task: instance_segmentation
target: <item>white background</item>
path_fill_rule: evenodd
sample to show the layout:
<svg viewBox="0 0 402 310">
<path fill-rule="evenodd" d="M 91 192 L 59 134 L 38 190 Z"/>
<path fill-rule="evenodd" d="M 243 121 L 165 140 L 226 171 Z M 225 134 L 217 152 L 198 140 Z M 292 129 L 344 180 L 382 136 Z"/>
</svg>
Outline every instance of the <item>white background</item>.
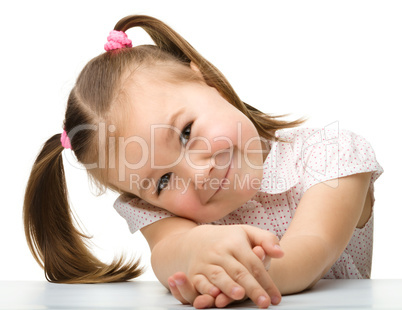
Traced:
<svg viewBox="0 0 402 310">
<path fill-rule="evenodd" d="M 107 35 L 121 17 L 132 14 L 148 14 L 163 20 L 183 36 L 203 55 L 223 72 L 243 100 L 266 112 L 276 114 L 292 113 L 288 120 L 304 116 L 310 117 L 305 127 L 322 127 L 334 122 L 365 137 L 375 149 L 377 158 L 386 171 L 375 184 L 375 240 L 372 278 L 402 278 L 400 219 L 402 215 L 401 190 L 401 125 L 400 108 L 402 101 L 402 5 L 400 1 L 253 1 L 151 1 L 3 1 L 0 6 L 1 130 L 1 207 L 0 211 L 1 265 L 0 280 L 44 280 L 44 274 L 32 257 L 26 245 L 22 223 L 22 207 L 24 190 L 32 164 L 40 147 L 51 135 L 61 132 L 67 96 L 78 74 L 87 61 L 102 52 Z M 140 233 L 131 235 L 125 222 L 113 209 L 114 194 L 97 197 L 91 194 L 85 172 L 66 165 L 67 181 L 73 207 L 89 233 L 94 236 L 94 250 L 101 259 L 108 260 L 124 251 L 130 255 L 142 255 L 144 265 L 149 265 L 149 248 Z M 129 30 L 128 34 L 135 45 L 150 42 L 142 30 Z M 145 280 L 155 279 L 151 268 L 141 279 Z"/>
</svg>

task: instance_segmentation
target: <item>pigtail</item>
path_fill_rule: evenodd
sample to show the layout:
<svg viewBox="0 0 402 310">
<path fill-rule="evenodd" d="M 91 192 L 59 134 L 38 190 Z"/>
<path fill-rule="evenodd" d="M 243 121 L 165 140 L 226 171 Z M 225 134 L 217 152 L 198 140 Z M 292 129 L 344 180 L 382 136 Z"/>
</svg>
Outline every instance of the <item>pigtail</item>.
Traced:
<svg viewBox="0 0 402 310">
<path fill-rule="evenodd" d="M 26 189 L 23 210 L 23 216 L 26 239 L 29 247 L 35 259 L 44 269 L 47 280 L 52 282 L 75 283 L 91 283 L 125 281 L 140 275 L 142 271 L 138 261 L 125 263 L 123 258 L 115 261 L 109 266 L 96 258 L 90 251 L 86 243 L 88 238 L 75 227 L 68 201 L 68 196 L 62 159 L 63 148 L 60 142 L 61 134 L 56 134 L 45 143 L 33 166 Z"/>
<path fill-rule="evenodd" d="M 289 115 L 271 115 L 264 113 L 253 107 L 243 102 L 238 96 L 223 74 L 213 65 L 202 56 L 181 36 L 166 24 L 155 18 L 143 15 L 132 15 L 121 19 L 116 25 L 114 29 L 120 31 L 125 31 L 134 27 L 142 27 L 150 36 L 155 43 L 161 50 L 165 51 L 174 56 L 179 60 L 186 63 L 192 62 L 196 64 L 203 76 L 207 84 L 217 89 L 224 98 L 248 117 L 256 127 L 260 135 L 268 139 L 279 140 L 275 135 L 275 130 L 296 127 L 307 121 L 304 117 L 290 122 L 277 119 Z"/>
</svg>

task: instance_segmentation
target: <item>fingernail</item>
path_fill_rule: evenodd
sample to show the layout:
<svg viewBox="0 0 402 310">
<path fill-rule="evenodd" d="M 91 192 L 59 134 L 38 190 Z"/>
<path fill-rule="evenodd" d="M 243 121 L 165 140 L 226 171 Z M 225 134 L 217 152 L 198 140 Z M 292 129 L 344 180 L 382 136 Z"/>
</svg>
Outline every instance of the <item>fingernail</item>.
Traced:
<svg viewBox="0 0 402 310">
<path fill-rule="evenodd" d="M 274 248 L 281 250 L 282 250 L 280 246 L 278 245 L 274 245 Z"/>
<path fill-rule="evenodd" d="M 276 305 L 279 304 L 280 300 L 280 297 L 276 296 L 273 296 L 272 298 L 271 296 L 271 300 L 272 304 Z"/>
<path fill-rule="evenodd" d="M 263 303 L 268 299 L 264 296 L 260 296 L 257 301 L 257 305 L 260 307 L 263 307 Z"/>
<path fill-rule="evenodd" d="M 216 297 L 220 292 L 220 290 L 216 287 L 212 287 L 209 291 L 209 293 L 211 296 Z"/>
<path fill-rule="evenodd" d="M 177 286 L 176 285 L 174 281 L 168 281 L 169 286 L 173 287 Z"/>
<path fill-rule="evenodd" d="M 261 260 L 263 261 L 266 257 L 266 255 L 264 254 Z"/>
<path fill-rule="evenodd" d="M 238 297 L 236 295 L 240 290 L 240 288 L 238 287 L 234 287 L 231 292 L 231 296 L 234 297 Z"/>
<path fill-rule="evenodd" d="M 175 284 L 179 286 L 179 285 L 183 285 L 184 283 L 184 281 L 182 280 L 175 280 Z"/>
</svg>

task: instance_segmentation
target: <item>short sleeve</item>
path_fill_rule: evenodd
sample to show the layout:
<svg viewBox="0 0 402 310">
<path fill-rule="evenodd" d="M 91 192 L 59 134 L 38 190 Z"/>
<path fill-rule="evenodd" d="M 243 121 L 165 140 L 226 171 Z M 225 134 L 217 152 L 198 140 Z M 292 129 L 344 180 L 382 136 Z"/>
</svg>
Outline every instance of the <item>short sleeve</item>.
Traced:
<svg viewBox="0 0 402 310">
<path fill-rule="evenodd" d="M 345 129 L 341 130 L 333 129 L 334 130 L 322 129 L 316 131 L 306 139 L 302 143 L 300 159 L 303 167 L 303 188 L 304 192 L 312 186 L 318 183 L 355 174 L 367 172 L 372 172 L 370 187 L 371 193 L 373 190 L 373 184 L 383 172 L 383 169 L 377 161 L 374 150 L 367 140 L 351 131 Z"/>
<path fill-rule="evenodd" d="M 130 232 L 134 233 L 140 229 L 159 220 L 166 218 L 175 216 L 175 215 L 163 209 L 156 207 L 141 199 L 137 197 L 134 198 L 128 197 L 124 195 L 120 195 L 114 203 L 114 208 L 127 222 Z"/>
</svg>

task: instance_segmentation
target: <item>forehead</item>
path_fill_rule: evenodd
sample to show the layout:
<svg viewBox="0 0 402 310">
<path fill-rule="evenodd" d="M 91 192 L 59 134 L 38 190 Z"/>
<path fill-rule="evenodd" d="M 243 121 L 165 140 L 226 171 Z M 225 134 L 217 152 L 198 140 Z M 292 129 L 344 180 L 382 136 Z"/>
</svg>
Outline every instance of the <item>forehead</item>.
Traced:
<svg viewBox="0 0 402 310">
<path fill-rule="evenodd" d="M 180 103 L 180 98 L 183 94 L 183 88 L 186 83 L 172 80 L 171 75 L 164 70 L 159 71 L 155 70 L 139 70 L 127 79 L 123 88 L 125 100 L 132 111 L 136 114 L 145 113 L 150 110 L 155 112 L 160 111 L 159 116 L 165 110 L 170 107 L 173 108 Z"/>
<path fill-rule="evenodd" d="M 124 122 L 121 127 L 119 144 L 123 144 L 125 150 L 126 156 L 130 156 L 131 162 L 139 162 L 144 155 L 144 149 L 149 149 L 152 143 L 160 147 L 166 144 L 169 136 L 181 134 L 177 126 L 185 111 L 189 111 L 188 97 L 191 92 L 186 91 L 187 83 L 172 83 L 162 78 L 160 74 L 155 74 L 145 71 L 135 75 L 126 81 L 124 89 L 124 97 L 125 105 L 128 109 L 125 111 Z"/>
<path fill-rule="evenodd" d="M 185 89 L 186 85 L 183 83 L 172 83 L 164 79 L 157 75 L 153 75 L 149 73 L 140 73 L 126 83 L 125 92 L 125 99 L 128 109 L 126 117 L 128 123 L 124 126 L 126 127 L 125 134 L 134 134 L 143 135 L 149 132 L 150 126 L 155 125 L 168 124 L 169 119 L 179 110 L 183 110 L 186 106 L 187 96 Z"/>
</svg>

